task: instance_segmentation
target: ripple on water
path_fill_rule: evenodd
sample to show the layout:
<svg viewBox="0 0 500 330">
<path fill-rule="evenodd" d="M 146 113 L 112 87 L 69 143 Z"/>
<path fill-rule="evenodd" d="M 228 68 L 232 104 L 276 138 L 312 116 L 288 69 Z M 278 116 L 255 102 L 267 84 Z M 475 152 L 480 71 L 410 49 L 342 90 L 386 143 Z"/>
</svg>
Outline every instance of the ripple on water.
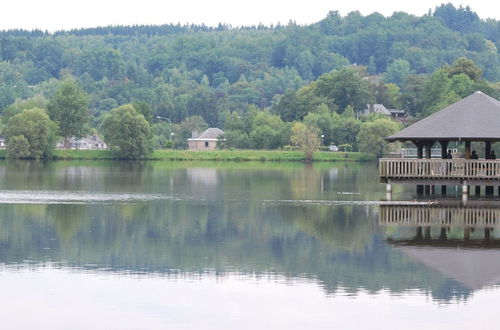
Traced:
<svg viewBox="0 0 500 330">
<path fill-rule="evenodd" d="M 0 190 L 0 204 L 94 204 L 105 203 L 128 202 L 135 202 L 161 200 L 188 200 L 188 197 L 181 195 L 148 194 L 142 193 L 100 193 L 81 191 L 51 191 L 29 190 Z"/>
</svg>

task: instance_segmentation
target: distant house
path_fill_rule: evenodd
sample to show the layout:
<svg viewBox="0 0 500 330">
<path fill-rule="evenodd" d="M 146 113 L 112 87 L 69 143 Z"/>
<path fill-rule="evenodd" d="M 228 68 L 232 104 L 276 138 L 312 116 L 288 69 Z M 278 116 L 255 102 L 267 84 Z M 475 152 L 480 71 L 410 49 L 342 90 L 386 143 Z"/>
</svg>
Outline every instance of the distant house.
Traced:
<svg viewBox="0 0 500 330">
<path fill-rule="evenodd" d="M 367 104 L 367 108 L 359 111 L 358 114 L 359 116 L 368 115 L 372 113 L 380 114 L 388 116 L 391 116 L 391 114 L 387 108 L 382 104 Z"/>
<path fill-rule="evenodd" d="M 209 128 L 200 134 L 196 132 L 192 132 L 192 138 L 188 138 L 188 150 L 215 150 L 217 146 L 218 137 L 224 133 L 221 129 L 217 128 Z"/>
<path fill-rule="evenodd" d="M 373 113 L 381 114 L 383 115 L 390 116 L 392 119 L 403 122 L 405 121 L 408 115 L 406 111 L 405 110 L 395 109 L 388 109 L 382 104 L 367 104 L 367 108 L 362 110 L 358 111 L 358 117 L 360 116 L 367 115 Z"/>
<path fill-rule="evenodd" d="M 69 143 L 70 149 L 89 150 L 103 150 L 108 148 L 105 142 L 101 140 L 98 136 L 94 135 L 87 137 L 79 138 L 71 137 Z M 64 144 L 61 142 L 56 145 L 56 148 L 60 149 L 64 149 Z"/>
</svg>

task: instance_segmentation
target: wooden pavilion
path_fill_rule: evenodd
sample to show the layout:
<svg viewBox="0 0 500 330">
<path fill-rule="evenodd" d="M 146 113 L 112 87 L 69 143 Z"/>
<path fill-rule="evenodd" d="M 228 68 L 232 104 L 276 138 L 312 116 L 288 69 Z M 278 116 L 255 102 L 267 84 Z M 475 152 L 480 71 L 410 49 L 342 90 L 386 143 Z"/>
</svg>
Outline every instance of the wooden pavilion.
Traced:
<svg viewBox="0 0 500 330">
<path fill-rule="evenodd" d="M 380 159 L 379 164 L 381 182 L 387 183 L 389 192 L 391 183 L 408 183 L 417 185 L 417 193 L 433 193 L 435 185 L 441 185 L 442 193 L 446 194 L 446 184 L 463 185 L 464 192 L 468 192 L 468 185 L 476 185 L 476 194 L 480 193 L 480 186 L 486 186 L 486 194 L 493 195 L 493 186 L 498 186 L 500 196 L 500 160 L 492 159 L 492 144 L 500 140 L 500 102 L 479 91 L 451 105 L 386 138 L 388 142 L 401 141 L 411 141 L 417 146 L 417 159 Z M 447 159 L 447 147 L 452 140 L 465 143 L 464 158 Z M 471 150 L 471 142 L 481 142 L 485 144 L 485 153 L 475 159 Z M 442 159 L 431 159 L 431 148 L 436 142 L 440 144 Z"/>
</svg>

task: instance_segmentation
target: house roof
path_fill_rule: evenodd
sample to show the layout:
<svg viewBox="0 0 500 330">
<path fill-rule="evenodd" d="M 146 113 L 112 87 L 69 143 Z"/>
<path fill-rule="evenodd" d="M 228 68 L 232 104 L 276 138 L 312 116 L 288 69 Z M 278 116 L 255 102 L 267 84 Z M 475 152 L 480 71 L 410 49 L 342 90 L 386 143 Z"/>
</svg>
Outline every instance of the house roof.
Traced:
<svg viewBox="0 0 500 330">
<path fill-rule="evenodd" d="M 367 109 L 364 110 L 365 113 L 378 113 L 390 116 L 391 114 L 387 108 L 382 104 L 371 104 L 373 105 L 367 104 Z"/>
<path fill-rule="evenodd" d="M 405 114 L 406 112 L 405 110 L 399 109 L 386 109 L 392 114 Z"/>
<path fill-rule="evenodd" d="M 387 141 L 444 140 L 467 140 L 482 141 L 486 140 L 495 141 L 500 141 L 500 102 L 497 100 L 479 91 L 478 91 L 459 101 L 421 120 L 397 133 L 386 138 Z"/>
<path fill-rule="evenodd" d="M 217 128 L 209 128 L 203 132 L 197 136 L 198 137 L 187 139 L 191 141 L 198 140 L 217 140 L 218 136 L 224 133 L 221 129 Z"/>
</svg>

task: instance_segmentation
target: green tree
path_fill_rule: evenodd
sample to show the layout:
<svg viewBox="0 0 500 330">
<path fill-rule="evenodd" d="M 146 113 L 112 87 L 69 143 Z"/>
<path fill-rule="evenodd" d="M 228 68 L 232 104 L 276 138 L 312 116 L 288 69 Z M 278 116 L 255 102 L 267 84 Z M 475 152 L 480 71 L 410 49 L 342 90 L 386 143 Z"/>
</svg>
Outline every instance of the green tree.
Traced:
<svg viewBox="0 0 500 330">
<path fill-rule="evenodd" d="M 208 125 L 200 115 L 196 115 L 189 117 L 185 118 L 182 122 L 174 126 L 174 130 L 173 147 L 176 149 L 186 149 L 188 146 L 187 139 L 192 137 L 192 134 L 195 133 L 199 134 L 208 128 Z"/>
<path fill-rule="evenodd" d="M 221 143 L 220 148 L 226 148 L 231 149 L 229 148 L 244 149 L 249 149 L 251 145 L 251 141 L 247 133 L 239 130 L 226 130 L 220 138 Z"/>
<path fill-rule="evenodd" d="M 363 123 L 357 136 L 358 150 L 378 157 L 380 157 L 387 153 L 390 149 L 389 144 L 383 139 L 397 132 L 400 128 L 399 124 L 389 119 L 378 119 L 374 121 Z"/>
<path fill-rule="evenodd" d="M 346 118 L 338 115 L 334 116 L 333 125 L 333 142 L 338 145 L 343 144 L 350 144 L 354 150 L 357 150 L 356 137 L 360 129 L 361 125 L 361 121 L 351 117 Z"/>
<path fill-rule="evenodd" d="M 317 81 L 314 87 L 314 92 L 316 95 L 325 97 L 334 102 L 341 110 L 346 109 L 350 104 L 355 110 L 364 109 L 369 102 L 373 99 L 373 95 L 370 84 L 363 76 L 359 69 L 350 67 L 348 67 L 343 69 L 322 75 Z"/>
<path fill-rule="evenodd" d="M 153 144 L 154 148 L 167 148 L 172 147 L 172 128 L 169 122 L 161 122 L 151 125 L 151 129 L 153 137 Z"/>
<path fill-rule="evenodd" d="M 323 104 L 318 107 L 315 112 L 311 112 L 304 117 L 304 123 L 308 126 L 313 126 L 318 128 L 321 130 L 321 134 L 324 135 L 323 144 L 328 145 L 333 142 L 333 119 L 331 111 L 329 110 L 327 106 Z M 334 115 L 338 116 L 337 114 Z"/>
<path fill-rule="evenodd" d="M 30 148 L 30 144 L 28 140 L 22 135 L 18 135 L 10 138 L 7 150 L 7 157 L 10 158 L 18 159 L 29 158 L 31 153 Z"/>
<path fill-rule="evenodd" d="M 151 107 L 147 102 L 143 101 L 136 101 L 132 103 L 132 104 L 136 110 L 137 111 L 144 116 L 147 121 L 151 124 L 153 120 L 153 111 Z"/>
<path fill-rule="evenodd" d="M 126 104 L 112 110 L 107 118 L 102 122 L 102 130 L 104 133 L 104 139 L 111 151 L 121 158 L 130 159 L 138 159 L 147 156 L 152 150 L 152 136 L 150 126 L 142 114 L 138 113 L 131 104 Z"/>
<path fill-rule="evenodd" d="M 483 73 L 481 69 L 470 59 L 462 57 L 455 61 L 447 70 L 450 77 L 460 74 L 465 74 L 471 79 L 476 82 L 480 81 Z"/>
<path fill-rule="evenodd" d="M 2 113 L 2 121 L 6 124 L 11 117 L 23 111 L 28 109 L 37 108 L 46 109 L 48 102 L 42 95 L 36 95 L 28 99 L 18 99 L 13 103 L 5 108 Z"/>
<path fill-rule="evenodd" d="M 45 110 L 38 108 L 25 110 L 20 113 L 15 115 L 8 120 L 7 125 L 4 132 L 7 146 L 7 155 L 12 158 L 46 158 L 51 155 L 55 145 L 56 139 L 57 125 L 51 121 Z"/>
<path fill-rule="evenodd" d="M 59 133 L 64 139 L 64 144 L 65 148 L 69 148 L 69 139 L 72 137 L 80 138 L 88 134 L 88 130 L 89 115 L 87 105 L 87 96 L 74 80 L 70 79 L 66 79 L 58 87 L 54 95 L 49 101 L 47 109 L 51 119 L 58 124 L 59 129 Z"/>
<path fill-rule="evenodd" d="M 385 83 L 393 83 L 401 87 L 405 81 L 407 76 L 413 73 L 411 69 L 410 64 L 407 60 L 403 59 L 397 59 L 391 63 L 387 68 L 385 73 L 383 79 Z"/>
<path fill-rule="evenodd" d="M 317 150 L 320 145 L 320 136 L 319 138 L 320 131 L 318 128 L 306 125 L 302 123 L 295 123 L 292 127 L 291 143 L 297 146 L 300 150 L 304 152 L 307 161 L 312 161 L 313 157 L 313 153 Z"/>
</svg>

